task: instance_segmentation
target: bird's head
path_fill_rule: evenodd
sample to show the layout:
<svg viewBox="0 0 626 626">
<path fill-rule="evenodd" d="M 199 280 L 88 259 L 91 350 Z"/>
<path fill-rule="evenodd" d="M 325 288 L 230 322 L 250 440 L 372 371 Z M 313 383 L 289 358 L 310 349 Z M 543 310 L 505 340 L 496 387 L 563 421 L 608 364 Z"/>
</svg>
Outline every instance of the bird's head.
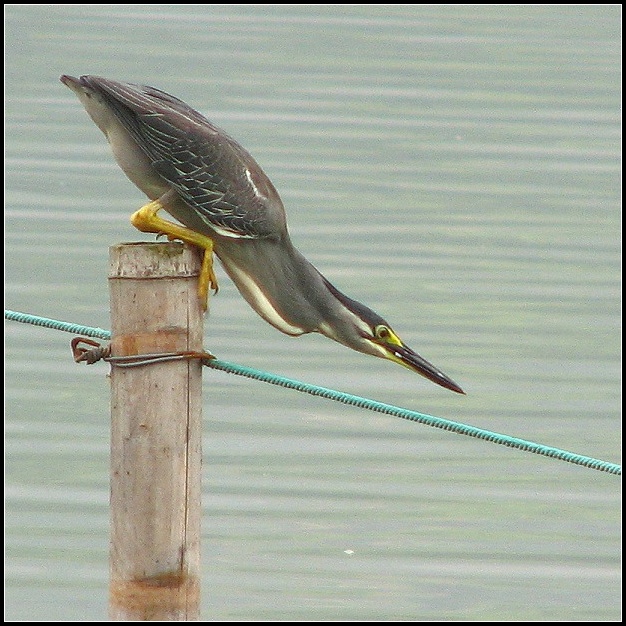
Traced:
<svg viewBox="0 0 626 626">
<path fill-rule="evenodd" d="M 437 368 L 406 345 L 384 319 L 366 306 L 346 296 L 325 280 L 328 289 L 340 304 L 340 314 L 335 316 L 333 321 L 320 325 L 320 332 L 340 343 L 358 351 L 390 360 L 403 366 L 427 378 L 436 384 L 460 394 L 465 394 L 462 388 Z"/>
</svg>

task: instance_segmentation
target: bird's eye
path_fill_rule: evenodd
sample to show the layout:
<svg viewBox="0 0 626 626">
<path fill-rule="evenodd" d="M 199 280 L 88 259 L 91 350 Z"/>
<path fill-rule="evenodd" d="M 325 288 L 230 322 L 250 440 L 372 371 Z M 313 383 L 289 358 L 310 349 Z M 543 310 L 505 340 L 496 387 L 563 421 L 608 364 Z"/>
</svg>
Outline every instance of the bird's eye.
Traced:
<svg viewBox="0 0 626 626">
<path fill-rule="evenodd" d="M 383 325 L 379 325 L 375 327 L 374 332 L 376 338 L 382 340 L 387 340 L 391 337 L 391 332 L 389 328 Z"/>
</svg>

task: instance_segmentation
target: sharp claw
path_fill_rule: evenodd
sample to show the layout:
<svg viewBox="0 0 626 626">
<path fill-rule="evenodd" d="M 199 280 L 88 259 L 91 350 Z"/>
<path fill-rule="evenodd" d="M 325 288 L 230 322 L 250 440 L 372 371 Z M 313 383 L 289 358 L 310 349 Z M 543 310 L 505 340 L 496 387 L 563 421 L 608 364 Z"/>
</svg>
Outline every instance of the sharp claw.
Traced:
<svg viewBox="0 0 626 626">
<path fill-rule="evenodd" d="M 200 248 L 204 253 L 202 267 L 198 281 L 198 291 L 204 310 L 208 309 L 208 293 L 211 288 L 216 294 L 218 290 L 218 283 L 213 268 L 212 258 L 213 254 L 213 242 L 210 237 L 194 231 L 188 228 L 168 221 L 158 217 L 157 213 L 164 208 L 160 201 L 156 200 L 149 203 L 134 213 L 131 217 L 131 223 L 141 231 L 155 233 L 157 238 L 165 236 L 170 241 L 182 241 Z"/>
<path fill-rule="evenodd" d="M 209 287 L 214 290 L 213 291 L 214 294 L 217 294 L 219 290 L 219 287 L 217 279 L 214 273 L 212 271 L 209 280 Z"/>
</svg>

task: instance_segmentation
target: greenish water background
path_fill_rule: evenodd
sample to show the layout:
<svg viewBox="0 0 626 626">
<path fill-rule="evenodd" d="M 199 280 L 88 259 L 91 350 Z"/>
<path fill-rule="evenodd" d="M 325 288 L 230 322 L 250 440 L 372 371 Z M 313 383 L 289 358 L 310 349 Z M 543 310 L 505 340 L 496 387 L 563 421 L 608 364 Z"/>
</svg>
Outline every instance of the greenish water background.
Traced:
<svg viewBox="0 0 626 626">
<path fill-rule="evenodd" d="M 195 107 L 245 145 L 281 192 L 295 245 L 338 287 L 388 318 L 403 339 L 466 388 L 466 398 L 447 392 L 399 367 L 349 351 L 317 335 L 293 339 L 276 332 L 250 310 L 224 274 L 206 323 L 206 346 L 220 358 L 617 463 L 621 453 L 621 6 L 528 5 L 10 5 L 5 8 L 5 308 L 108 329 L 108 246 L 149 237 L 132 230 L 127 217 L 144 199 L 114 163 L 103 137 L 58 76 L 90 73 L 160 87 Z M 207 370 L 204 376 L 203 619 L 221 621 L 524 621 L 615 621 L 621 618 L 620 483 L 615 477 Z M 70 360 L 69 335 L 8 322 L 5 337 L 5 618 L 9 620 L 106 620 L 108 572 L 108 386 L 105 366 L 79 367 Z"/>
</svg>

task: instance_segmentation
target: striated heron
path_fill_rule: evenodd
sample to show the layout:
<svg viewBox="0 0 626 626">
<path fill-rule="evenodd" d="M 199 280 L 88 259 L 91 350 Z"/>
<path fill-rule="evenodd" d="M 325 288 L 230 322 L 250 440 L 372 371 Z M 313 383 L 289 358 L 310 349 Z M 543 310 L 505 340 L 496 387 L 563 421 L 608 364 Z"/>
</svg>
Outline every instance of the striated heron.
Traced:
<svg viewBox="0 0 626 626">
<path fill-rule="evenodd" d="M 131 223 L 141 231 L 160 234 L 198 246 L 205 251 L 199 283 L 199 295 L 205 307 L 209 289 L 218 287 L 211 261 L 214 252 L 245 299 L 260 316 L 283 333 L 294 336 L 312 332 L 318 332 L 357 351 L 391 360 L 454 392 L 465 393 L 455 382 L 407 346 L 384 319 L 366 306 L 346 296 L 335 287 L 295 248 L 289 237 L 283 204 L 274 186 L 250 154 L 234 140 L 199 113 L 177 98 L 153 87 L 124 83 L 90 75 L 77 78 L 65 75 L 59 79 L 76 94 L 90 116 L 107 138 L 117 162 L 128 177 L 151 201 L 131 216 Z M 163 209 L 181 223 L 175 224 L 156 215 Z"/>
</svg>

